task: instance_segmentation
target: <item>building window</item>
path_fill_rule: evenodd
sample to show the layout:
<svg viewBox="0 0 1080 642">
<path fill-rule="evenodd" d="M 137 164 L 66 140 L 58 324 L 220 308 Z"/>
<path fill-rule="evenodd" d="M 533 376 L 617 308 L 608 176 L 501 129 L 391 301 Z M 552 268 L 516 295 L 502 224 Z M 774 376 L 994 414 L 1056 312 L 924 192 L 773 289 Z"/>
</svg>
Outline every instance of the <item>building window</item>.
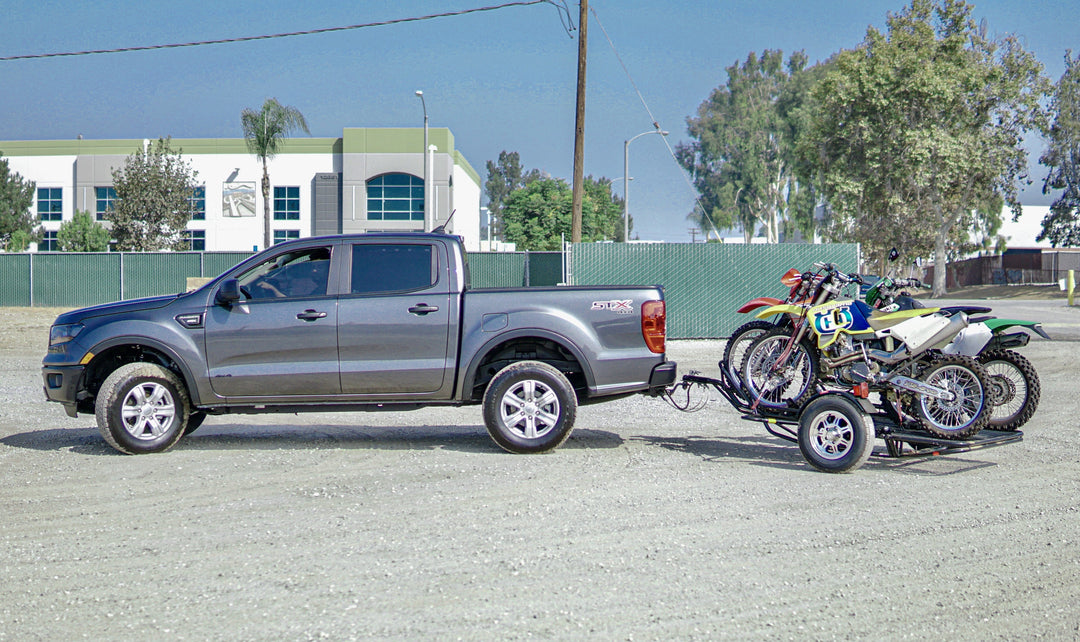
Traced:
<svg viewBox="0 0 1080 642">
<path fill-rule="evenodd" d="M 57 231 L 46 231 L 42 241 L 39 245 L 39 251 L 58 251 Z"/>
<path fill-rule="evenodd" d="M 367 182 L 367 200 L 368 220 L 418 221 L 424 221 L 424 188 L 423 179 L 409 174 L 393 173 L 377 177 Z"/>
<path fill-rule="evenodd" d="M 184 230 L 184 238 L 188 243 L 190 251 L 205 251 L 206 247 L 205 246 L 206 232 L 203 230 Z"/>
<path fill-rule="evenodd" d="M 273 211 L 275 220 L 299 220 L 300 216 L 300 202 L 299 187 L 293 186 L 287 186 L 283 187 L 274 187 L 274 198 Z"/>
<path fill-rule="evenodd" d="M 289 240 L 300 239 L 299 230 L 274 230 L 274 245 Z"/>
<path fill-rule="evenodd" d="M 41 221 L 58 221 L 62 220 L 62 188 L 38 188 L 37 193 L 37 210 Z"/>
<path fill-rule="evenodd" d="M 190 208 L 191 220 L 205 220 L 206 216 L 206 193 L 205 186 L 199 186 L 194 188 L 192 195 L 188 199 Z"/>
<path fill-rule="evenodd" d="M 113 209 L 117 198 L 115 189 L 112 187 L 95 187 L 96 199 L 96 219 L 99 221 L 107 220 L 107 213 Z"/>
</svg>

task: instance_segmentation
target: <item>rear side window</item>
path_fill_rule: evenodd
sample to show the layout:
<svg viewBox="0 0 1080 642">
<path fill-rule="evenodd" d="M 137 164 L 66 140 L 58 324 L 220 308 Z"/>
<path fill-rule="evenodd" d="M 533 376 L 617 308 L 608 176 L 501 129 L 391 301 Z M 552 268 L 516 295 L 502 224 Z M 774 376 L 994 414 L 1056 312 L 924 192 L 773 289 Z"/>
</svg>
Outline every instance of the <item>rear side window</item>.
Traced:
<svg viewBox="0 0 1080 642">
<path fill-rule="evenodd" d="M 355 294 L 366 294 L 410 291 L 428 288 L 436 282 L 435 254 L 431 245 L 421 245 L 358 244 L 353 246 L 352 257 L 351 292 Z"/>
</svg>

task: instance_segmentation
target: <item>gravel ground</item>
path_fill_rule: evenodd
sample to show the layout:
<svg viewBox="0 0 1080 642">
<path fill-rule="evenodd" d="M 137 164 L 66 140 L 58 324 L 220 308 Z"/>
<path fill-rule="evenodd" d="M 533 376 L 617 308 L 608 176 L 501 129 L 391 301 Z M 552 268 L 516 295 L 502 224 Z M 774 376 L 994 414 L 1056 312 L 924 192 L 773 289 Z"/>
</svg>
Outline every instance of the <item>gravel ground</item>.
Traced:
<svg viewBox="0 0 1080 642">
<path fill-rule="evenodd" d="M 806 466 L 796 447 L 739 418 L 722 400 L 695 414 L 678 413 L 659 400 L 638 397 L 582 408 L 573 437 L 555 453 L 539 456 L 506 455 L 488 439 L 477 407 L 403 413 L 214 417 L 167 454 L 123 457 L 103 443 L 90 416 L 68 419 L 58 405 L 44 403 L 39 370 L 54 310 L 0 310 L 0 640 L 343 639 L 840 639 L 1080 639 L 1080 462 L 1075 385 L 1080 343 L 1035 341 L 1023 350 L 1042 376 L 1042 403 L 1020 444 L 936 458 L 892 460 L 874 457 L 854 475 L 825 475 Z M 668 344 L 680 367 L 715 375 L 722 341 L 679 341 Z M 1062 329 L 1080 329 L 1080 312 L 1065 310 L 1058 319 Z"/>
</svg>

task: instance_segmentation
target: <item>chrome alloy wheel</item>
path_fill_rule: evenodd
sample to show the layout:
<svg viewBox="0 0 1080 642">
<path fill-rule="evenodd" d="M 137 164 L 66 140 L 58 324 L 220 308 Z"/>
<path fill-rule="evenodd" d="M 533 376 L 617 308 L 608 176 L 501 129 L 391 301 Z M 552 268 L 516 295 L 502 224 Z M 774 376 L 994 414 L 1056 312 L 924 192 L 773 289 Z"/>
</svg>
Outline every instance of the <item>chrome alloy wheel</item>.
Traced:
<svg viewBox="0 0 1080 642">
<path fill-rule="evenodd" d="M 855 428 L 844 414 L 834 411 L 825 411 L 814 418 L 809 430 L 809 447 L 818 455 L 824 459 L 831 460 L 837 460 L 843 458 L 853 448 L 855 439 Z"/>
<path fill-rule="evenodd" d="M 131 436 L 140 440 L 151 440 L 159 437 L 169 430 L 176 418 L 176 406 L 172 395 L 167 388 L 159 383 L 149 381 L 140 383 L 131 389 L 124 398 L 122 412 L 124 427 Z"/>
<path fill-rule="evenodd" d="M 504 426 L 523 438 L 532 439 L 542 437 L 555 428 L 560 416 L 560 404 L 555 391 L 540 381 L 529 379 L 518 382 L 509 388 L 500 401 L 500 417 Z"/>
</svg>

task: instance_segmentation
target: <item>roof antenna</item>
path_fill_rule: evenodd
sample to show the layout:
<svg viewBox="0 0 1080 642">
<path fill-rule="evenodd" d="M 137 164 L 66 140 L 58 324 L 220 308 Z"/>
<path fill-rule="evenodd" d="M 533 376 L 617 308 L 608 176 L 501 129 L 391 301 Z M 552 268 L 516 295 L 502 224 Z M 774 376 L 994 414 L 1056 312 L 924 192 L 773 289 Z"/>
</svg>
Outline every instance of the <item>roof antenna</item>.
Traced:
<svg viewBox="0 0 1080 642">
<path fill-rule="evenodd" d="M 456 207 L 451 213 L 447 219 L 443 223 L 432 230 L 432 234 L 445 234 L 446 232 L 445 228 L 447 224 L 449 224 L 453 217 L 456 212 Z"/>
</svg>

